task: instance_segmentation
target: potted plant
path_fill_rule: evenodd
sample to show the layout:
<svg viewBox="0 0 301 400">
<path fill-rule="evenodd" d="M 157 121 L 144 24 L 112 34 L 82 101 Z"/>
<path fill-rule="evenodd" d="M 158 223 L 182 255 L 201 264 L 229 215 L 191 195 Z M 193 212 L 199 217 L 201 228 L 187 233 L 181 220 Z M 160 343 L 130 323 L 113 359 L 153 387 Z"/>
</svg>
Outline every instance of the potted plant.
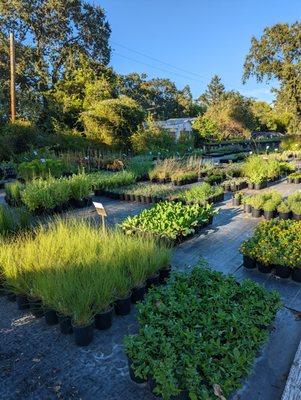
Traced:
<svg viewBox="0 0 301 400">
<path fill-rule="evenodd" d="M 241 192 L 236 192 L 234 195 L 234 196 L 232 200 L 233 205 L 236 206 L 240 206 L 242 201 L 243 195 Z"/>
<path fill-rule="evenodd" d="M 277 209 L 278 215 L 280 219 L 286 220 L 290 218 L 290 207 L 286 201 L 283 201 L 278 205 Z"/>
<path fill-rule="evenodd" d="M 114 296 L 114 282 L 111 278 L 110 272 L 107 268 L 105 272 L 100 269 L 100 275 L 96 274 L 94 282 L 95 290 L 95 297 L 94 306 L 96 310 L 94 320 L 95 318 L 95 328 L 99 330 L 105 330 L 109 329 L 112 325 L 113 314 L 114 306 L 113 308 Z"/>
<path fill-rule="evenodd" d="M 251 201 L 252 197 L 250 196 L 244 196 L 242 200 L 242 202 L 244 206 L 244 212 L 249 213 L 253 212 L 252 211 Z"/>
<path fill-rule="evenodd" d="M 271 199 L 270 199 L 265 202 L 264 203 L 262 207 L 264 214 L 265 219 L 269 220 L 275 217 L 276 205 L 275 201 L 274 201 Z"/>
<path fill-rule="evenodd" d="M 95 300 L 91 298 L 91 293 L 90 288 L 86 288 L 86 290 L 84 289 L 79 293 L 77 295 L 73 302 L 72 307 L 72 327 L 74 335 L 75 344 L 78 346 L 87 346 L 92 342 L 94 334 L 94 310 L 92 304 L 93 300 Z"/>
<path fill-rule="evenodd" d="M 251 206 L 252 204 L 252 216 L 256 218 L 259 218 L 262 214 L 263 199 L 262 198 L 260 195 L 257 195 L 252 198 Z"/>
<path fill-rule="evenodd" d="M 115 313 L 122 316 L 130 314 L 131 308 L 131 283 L 127 276 L 125 271 L 121 268 L 122 264 L 120 266 L 116 266 L 112 274 L 112 278 L 114 282 L 116 298 L 114 305 Z"/>
<path fill-rule="evenodd" d="M 291 210 L 293 215 L 293 219 L 296 220 L 301 220 L 301 201 L 296 201 L 291 204 Z"/>
<path fill-rule="evenodd" d="M 256 267 L 256 261 L 251 255 L 254 248 L 254 243 L 252 239 L 250 239 L 243 242 L 240 248 L 240 252 L 242 253 L 243 257 L 243 264 L 245 268 L 250 269 L 255 269 Z"/>
<path fill-rule="evenodd" d="M 285 278 L 283 279 L 289 278 L 292 272 L 292 270 L 289 266 L 276 264 L 274 267 L 275 267 L 275 275 L 281 278 Z"/>
</svg>

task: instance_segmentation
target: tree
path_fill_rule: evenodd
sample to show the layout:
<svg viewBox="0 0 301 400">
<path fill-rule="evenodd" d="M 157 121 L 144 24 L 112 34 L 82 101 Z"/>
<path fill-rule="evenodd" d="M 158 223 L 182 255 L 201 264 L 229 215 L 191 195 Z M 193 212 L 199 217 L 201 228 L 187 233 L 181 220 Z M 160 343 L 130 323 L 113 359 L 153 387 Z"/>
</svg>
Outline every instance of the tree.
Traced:
<svg viewBox="0 0 301 400">
<path fill-rule="evenodd" d="M 14 32 L 17 47 L 27 51 L 19 58 L 20 52 L 16 54 L 18 63 L 26 64 L 26 69 L 17 71 L 17 83 L 21 80 L 20 73 L 26 80 L 26 89 L 36 91 L 39 95 L 38 101 L 42 100 L 44 111 L 47 107 L 47 99 L 44 93 L 54 86 L 70 62 L 80 58 L 83 54 L 87 59 L 104 65 L 108 64 L 110 57 L 110 48 L 108 42 L 110 34 L 110 26 L 106 20 L 103 9 L 98 6 L 94 6 L 83 0 L 2 0 L 0 4 L 0 23 L 1 41 L 7 43 L 9 32 Z M 4 62 L 7 57 L 7 47 L 4 47 L 1 58 Z M 24 91 L 25 87 L 20 85 L 19 89 Z"/>
<path fill-rule="evenodd" d="M 120 93 L 132 98 L 139 103 L 142 108 L 153 115 L 157 119 L 165 119 L 182 117 L 195 116 L 197 115 L 198 109 L 193 101 L 189 86 L 185 86 L 183 90 L 178 90 L 175 84 L 168 79 L 157 78 L 148 80 L 146 74 L 132 73 L 121 77 L 120 84 Z"/>
<path fill-rule="evenodd" d="M 221 79 L 218 75 L 214 75 L 211 80 L 207 87 L 207 89 L 198 99 L 200 103 L 206 105 L 204 106 L 208 107 L 214 104 L 218 103 L 222 96 L 225 92 L 225 88 L 221 81 Z"/>
<path fill-rule="evenodd" d="M 265 80 L 269 81 L 274 78 L 278 80 L 280 84 L 280 91 L 286 93 L 286 97 L 290 104 L 300 124 L 301 122 L 301 22 L 296 22 L 292 24 L 277 24 L 271 27 L 265 28 L 263 34 L 260 39 L 252 38 L 250 51 L 246 57 L 244 65 L 244 70 L 243 81 L 245 82 L 250 76 L 255 76 L 257 81 L 261 82 Z"/>
<path fill-rule="evenodd" d="M 125 96 L 114 99 L 110 99 L 100 100 L 94 103 L 90 108 L 83 112 L 81 116 L 85 130 L 85 134 L 88 138 L 97 140 L 105 144 L 118 148 L 130 147 L 130 137 L 142 123 L 144 119 L 144 112 L 135 100 Z"/>
<path fill-rule="evenodd" d="M 271 107 L 267 102 L 261 101 L 253 101 L 252 107 L 252 111 L 256 120 L 256 130 L 261 131 L 269 131 L 286 132 L 288 126 L 293 116 L 290 112 L 282 110 L 282 111 L 278 110 L 274 107 Z"/>
</svg>

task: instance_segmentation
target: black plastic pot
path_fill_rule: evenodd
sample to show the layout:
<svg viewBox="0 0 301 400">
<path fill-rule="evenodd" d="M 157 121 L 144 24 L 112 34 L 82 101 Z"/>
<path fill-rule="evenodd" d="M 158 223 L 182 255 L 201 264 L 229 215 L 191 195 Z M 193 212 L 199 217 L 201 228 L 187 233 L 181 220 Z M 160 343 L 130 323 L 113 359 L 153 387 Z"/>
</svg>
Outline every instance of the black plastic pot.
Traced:
<svg viewBox="0 0 301 400">
<path fill-rule="evenodd" d="M 234 206 L 240 206 L 241 202 L 240 199 L 238 199 L 234 197 L 232 200 L 233 207 Z"/>
<path fill-rule="evenodd" d="M 264 217 L 267 221 L 268 220 L 275 218 L 276 214 L 275 210 L 271 211 L 264 211 Z"/>
<path fill-rule="evenodd" d="M 224 185 L 224 190 L 226 191 L 230 191 L 231 190 L 231 186 L 229 184 L 225 184 L 227 185 Z"/>
<path fill-rule="evenodd" d="M 114 305 L 115 313 L 122 316 L 127 315 L 130 313 L 131 309 L 131 295 L 129 295 L 129 296 L 123 299 L 118 299 L 116 300 Z"/>
<path fill-rule="evenodd" d="M 254 208 L 252 208 L 252 215 L 254 218 L 258 218 L 261 217 L 262 213 L 262 210 L 257 210 Z"/>
<path fill-rule="evenodd" d="M 101 196 L 105 195 L 105 193 L 103 189 L 95 189 L 94 191 L 94 195 L 97 196 Z"/>
<path fill-rule="evenodd" d="M 301 182 L 301 178 L 294 178 L 294 184 L 300 184 Z"/>
<path fill-rule="evenodd" d="M 124 201 L 125 200 L 125 196 L 124 193 L 120 193 L 119 196 L 119 200 Z"/>
<path fill-rule="evenodd" d="M 16 300 L 16 294 L 12 292 L 8 291 L 6 291 L 6 299 L 11 302 L 15 302 Z"/>
<path fill-rule="evenodd" d="M 286 220 L 290 219 L 290 212 L 286 213 L 279 212 L 278 215 L 280 219 Z"/>
<path fill-rule="evenodd" d="M 141 203 L 142 201 L 142 196 L 140 195 L 136 195 L 135 198 L 136 198 L 136 202 L 137 202 Z"/>
<path fill-rule="evenodd" d="M 250 257 L 246 255 L 243 255 L 243 263 L 244 267 L 248 269 L 252 269 L 256 268 L 256 261 Z"/>
<path fill-rule="evenodd" d="M 292 272 L 291 268 L 287 266 L 275 265 L 275 275 L 281 278 L 289 278 Z"/>
<path fill-rule="evenodd" d="M 252 209 L 251 205 L 247 204 L 244 204 L 244 212 L 249 213 L 253 212 L 252 211 Z"/>
<path fill-rule="evenodd" d="M 17 304 L 19 310 L 24 310 L 29 308 L 29 302 L 27 297 L 28 296 L 19 294 L 16 296 L 16 300 Z"/>
<path fill-rule="evenodd" d="M 124 196 L 124 200 L 126 201 L 130 201 L 131 199 L 130 200 L 130 195 L 129 194 L 125 194 Z"/>
<path fill-rule="evenodd" d="M 272 266 L 270 265 L 266 265 L 259 262 L 256 263 L 256 264 L 259 271 L 263 273 L 271 273 L 272 270 Z"/>
<path fill-rule="evenodd" d="M 301 220 L 301 214 L 297 214 L 293 213 L 292 215 L 294 220 Z"/>
<path fill-rule="evenodd" d="M 0 282 L 0 297 L 6 296 L 5 295 L 5 289 L 3 283 Z"/>
<path fill-rule="evenodd" d="M 58 324 L 58 317 L 56 311 L 53 309 L 48 308 L 44 308 L 45 320 L 47 325 L 54 325 Z"/>
<path fill-rule="evenodd" d="M 31 313 L 37 318 L 39 318 L 43 317 L 44 313 L 43 305 L 41 300 L 39 299 L 34 298 L 30 298 L 29 301 L 29 305 Z"/>
<path fill-rule="evenodd" d="M 146 204 L 150 204 L 152 201 L 151 196 L 146 196 L 144 197 L 144 201 Z"/>
<path fill-rule="evenodd" d="M 130 194 L 130 201 L 133 202 L 136 200 L 135 197 L 135 196 L 136 195 Z"/>
<path fill-rule="evenodd" d="M 94 321 L 92 321 L 86 325 L 80 326 L 79 326 L 72 324 L 74 334 L 75 344 L 78 346 L 86 346 L 90 344 L 92 342 L 94 334 Z"/>
<path fill-rule="evenodd" d="M 112 324 L 113 316 L 113 312 L 114 308 L 112 306 L 111 308 L 104 312 L 99 313 L 95 315 L 95 328 L 98 330 L 106 330 L 110 328 L 111 328 Z"/>
<path fill-rule="evenodd" d="M 140 378 L 136 377 L 132 368 L 132 364 L 133 364 L 131 360 L 128 357 L 128 364 L 130 379 L 134 382 L 140 384 L 145 383 L 146 381 Z"/>
<path fill-rule="evenodd" d="M 254 189 L 256 190 L 260 190 L 266 187 L 267 187 L 267 182 L 260 182 L 262 183 L 254 184 Z"/>
<path fill-rule="evenodd" d="M 254 189 L 254 184 L 252 183 L 248 183 L 248 189 Z"/>
<path fill-rule="evenodd" d="M 60 314 L 58 314 L 59 326 L 60 324 L 60 330 L 62 334 L 72 334 L 73 330 L 71 321 L 71 317 Z"/>
<path fill-rule="evenodd" d="M 290 178 L 290 176 L 287 180 L 288 183 L 290 184 L 294 183 L 294 178 Z"/>
<path fill-rule="evenodd" d="M 294 268 L 292 271 L 292 279 L 297 282 L 301 282 L 301 268 Z"/>
<path fill-rule="evenodd" d="M 164 284 L 166 282 L 169 277 L 171 273 L 171 266 L 166 267 L 168 268 L 161 268 L 159 271 L 159 280 L 161 284 Z"/>
<path fill-rule="evenodd" d="M 151 286 L 155 286 L 159 284 L 160 282 L 160 277 L 159 273 L 158 273 L 154 275 L 149 277 L 147 280 L 146 284 L 147 288 L 150 288 Z"/>
<path fill-rule="evenodd" d="M 144 297 L 146 293 L 146 285 L 142 285 L 144 286 L 136 287 L 132 290 L 131 300 L 133 304 L 135 304 L 140 301 L 143 301 Z"/>
</svg>

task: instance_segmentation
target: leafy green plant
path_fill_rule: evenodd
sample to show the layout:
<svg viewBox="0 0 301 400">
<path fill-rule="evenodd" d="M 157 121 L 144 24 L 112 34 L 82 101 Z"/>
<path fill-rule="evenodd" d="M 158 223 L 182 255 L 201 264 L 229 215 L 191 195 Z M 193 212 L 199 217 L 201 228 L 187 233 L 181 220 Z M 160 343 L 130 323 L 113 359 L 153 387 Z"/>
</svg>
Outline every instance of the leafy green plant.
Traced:
<svg viewBox="0 0 301 400">
<path fill-rule="evenodd" d="M 240 386 L 242 380 L 249 372 L 259 348 L 267 338 L 269 332 L 261 327 L 271 324 L 280 305 L 280 297 L 275 291 L 269 292 L 251 280 L 246 280 L 238 284 L 233 277 L 199 266 L 188 273 L 175 273 L 168 285 L 150 291 L 144 303 L 138 305 L 138 313 L 139 331 L 137 335 L 128 335 L 124 340 L 126 353 L 131 361 L 134 375 L 145 380 L 151 376 L 155 385 L 154 393 L 168 400 L 186 390 L 190 399 L 210 399 L 214 397 L 214 388 L 217 381 L 224 396 L 228 396 Z"/>
<path fill-rule="evenodd" d="M 182 238 L 195 233 L 198 228 L 209 221 L 217 211 L 213 207 L 211 204 L 201 206 L 197 204 L 193 205 L 184 205 L 180 202 L 176 203 L 172 202 L 162 202 L 149 209 L 144 210 L 137 216 L 126 218 L 121 225 L 121 227 L 126 234 L 131 235 L 137 233 L 147 233 L 156 235 L 159 237 L 174 240 Z"/>
<path fill-rule="evenodd" d="M 181 200 L 188 202 L 203 203 L 211 199 L 215 196 L 222 195 L 223 191 L 222 187 L 218 186 L 211 186 L 209 183 L 205 182 L 201 184 L 193 186 L 190 188 L 179 193 L 177 197 Z"/>
<path fill-rule="evenodd" d="M 301 202 L 296 202 L 298 201 L 291 203 L 290 207 L 292 212 L 297 215 L 301 215 Z"/>
<path fill-rule="evenodd" d="M 15 182 L 10 182 L 5 184 L 5 191 L 6 195 L 10 202 L 13 206 L 21 206 L 22 204 L 21 194 L 25 186 L 21 183 L 17 181 L 13 181 Z"/>
<path fill-rule="evenodd" d="M 92 189 L 91 178 L 83 172 L 82 173 L 75 175 L 74 175 L 68 180 L 68 184 L 70 189 L 70 197 L 73 199 L 78 200 L 82 200 L 86 198 L 90 195 Z"/>
<path fill-rule="evenodd" d="M 286 201 L 282 201 L 277 207 L 277 211 L 280 213 L 288 213 L 290 212 L 290 208 L 289 204 Z"/>
</svg>

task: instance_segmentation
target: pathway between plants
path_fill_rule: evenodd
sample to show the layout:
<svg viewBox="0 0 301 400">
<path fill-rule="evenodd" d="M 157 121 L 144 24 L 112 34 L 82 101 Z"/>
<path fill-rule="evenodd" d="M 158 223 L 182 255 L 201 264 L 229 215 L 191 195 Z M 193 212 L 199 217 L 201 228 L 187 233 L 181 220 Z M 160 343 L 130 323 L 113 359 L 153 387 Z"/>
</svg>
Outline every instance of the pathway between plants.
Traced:
<svg viewBox="0 0 301 400">
<path fill-rule="evenodd" d="M 94 342 L 87 349 L 73 346 L 72 338 L 60 334 L 58 327 L 47 327 L 43 320 L 37 320 L 29 314 L 16 310 L 16 305 L 0 298 L 0 398 L 8 400 L 68 399 L 141 400 L 155 399 L 146 388 L 138 386 L 129 380 L 126 362 L 122 349 L 122 339 L 124 335 L 136 330 L 135 309 L 128 317 L 116 317 L 112 329 L 107 332 L 96 332 Z M 270 289 L 275 288 L 280 291 L 285 307 L 278 313 L 270 338 L 256 361 L 253 372 L 244 384 L 242 390 L 234 396 L 234 400 L 275 400 L 280 399 L 291 364 L 301 338 L 301 323 L 290 309 L 301 311 L 301 285 L 289 281 L 285 282 L 251 271 L 246 271 L 241 267 L 242 259 L 238 251 L 241 242 L 250 235 L 258 220 L 246 217 L 239 209 L 231 206 L 229 201 L 221 204 L 221 211 L 210 228 L 199 236 L 179 246 L 174 252 L 173 265 L 178 268 L 185 269 L 197 262 L 200 256 L 204 257 L 213 268 L 228 273 L 234 273 L 238 279 L 250 278 L 256 280 Z M 146 206 L 100 198 L 96 199 L 104 203 L 109 214 L 108 223 L 112 225 L 119 222 L 128 215 L 136 214 Z M 301 188 L 301 185 L 290 185 L 282 183 L 272 186 L 286 195 Z M 92 207 L 77 212 L 69 212 L 68 216 L 75 215 L 98 219 Z"/>
</svg>

